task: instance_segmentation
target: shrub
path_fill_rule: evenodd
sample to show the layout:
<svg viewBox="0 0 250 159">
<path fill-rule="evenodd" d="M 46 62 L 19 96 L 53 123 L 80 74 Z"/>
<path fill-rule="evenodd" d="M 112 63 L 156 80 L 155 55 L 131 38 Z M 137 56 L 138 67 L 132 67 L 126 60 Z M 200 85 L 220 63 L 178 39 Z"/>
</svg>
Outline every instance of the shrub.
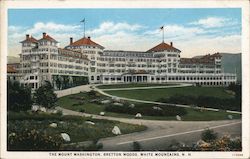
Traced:
<svg viewBox="0 0 250 159">
<path fill-rule="evenodd" d="M 135 141 L 133 143 L 133 151 L 140 151 L 141 150 L 141 146 L 139 142 Z"/>
<path fill-rule="evenodd" d="M 63 139 L 58 135 L 48 135 L 45 133 L 34 129 L 32 130 L 25 129 L 24 131 L 16 132 L 9 132 L 8 137 L 8 150 L 28 151 L 37 150 L 60 150 L 63 142 Z"/>
<path fill-rule="evenodd" d="M 84 113 L 85 111 L 86 110 L 82 108 L 78 111 Z"/>
<path fill-rule="evenodd" d="M 54 92 L 53 87 L 49 81 L 45 81 L 45 84 L 38 88 L 34 94 L 34 98 L 36 103 L 43 106 L 47 108 L 51 108 L 55 106 L 57 99 L 57 97 L 55 93 Z"/>
<path fill-rule="evenodd" d="M 141 113 L 142 115 L 155 116 L 168 116 L 185 115 L 187 112 L 185 108 L 184 108 L 172 106 L 167 106 L 169 105 L 163 106 L 147 104 L 136 105 L 135 107 L 131 107 L 127 104 L 122 106 L 113 105 L 109 105 L 105 107 L 105 111 L 120 113 L 122 113 L 134 115 L 137 113 Z M 155 109 L 152 108 L 155 106 L 161 108 L 161 110 Z"/>
<path fill-rule="evenodd" d="M 230 138 L 230 136 L 222 136 L 221 138 L 213 140 L 212 142 L 206 144 L 200 145 L 198 145 L 197 150 L 206 151 L 241 151 L 242 149 L 242 144 L 241 139 L 237 138 Z"/>
<path fill-rule="evenodd" d="M 203 132 L 202 131 L 201 138 L 202 140 L 206 142 L 211 142 L 217 139 L 218 136 L 217 133 L 216 134 L 213 130 L 207 129 Z"/>
<path fill-rule="evenodd" d="M 30 88 L 20 84 L 21 83 L 14 81 L 16 82 L 8 81 L 7 84 L 7 105 L 8 111 L 14 111 L 18 112 L 21 111 L 25 111 L 31 109 L 31 106 L 33 102 L 31 96 L 31 90 Z"/>
</svg>

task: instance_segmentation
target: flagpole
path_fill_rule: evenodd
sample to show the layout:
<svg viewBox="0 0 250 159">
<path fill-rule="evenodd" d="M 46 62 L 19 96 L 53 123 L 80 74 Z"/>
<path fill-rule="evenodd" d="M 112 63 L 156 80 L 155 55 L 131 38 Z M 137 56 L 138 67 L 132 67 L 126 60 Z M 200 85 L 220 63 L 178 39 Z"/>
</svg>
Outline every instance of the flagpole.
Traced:
<svg viewBox="0 0 250 159">
<path fill-rule="evenodd" d="M 162 39 L 163 37 L 162 42 L 164 42 L 164 41 L 164 25 L 162 31 L 163 29 L 163 32 Z"/>
<path fill-rule="evenodd" d="M 84 39 L 85 37 L 85 18 L 81 21 L 80 22 L 80 23 L 84 23 Z"/>
<path fill-rule="evenodd" d="M 84 39 L 85 37 L 85 18 L 84 20 Z"/>
</svg>

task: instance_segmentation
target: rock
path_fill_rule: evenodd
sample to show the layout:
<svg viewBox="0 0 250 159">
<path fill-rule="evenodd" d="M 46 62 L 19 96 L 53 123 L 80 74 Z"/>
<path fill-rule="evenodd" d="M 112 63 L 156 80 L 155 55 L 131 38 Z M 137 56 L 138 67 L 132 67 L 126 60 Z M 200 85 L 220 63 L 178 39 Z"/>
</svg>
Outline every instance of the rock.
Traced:
<svg viewBox="0 0 250 159">
<path fill-rule="evenodd" d="M 58 113 L 58 110 L 54 109 L 48 109 L 47 112 L 50 113 L 54 114 Z"/>
<path fill-rule="evenodd" d="M 46 112 L 46 108 L 45 107 L 41 107 L 38 109 L 42 112 Z"/>
<path fill-rule="evenodd" d="M 181 117 L 178 115 L 176 115 L 176 119 L 179 121 L 181 121 Z"/>
<path fill-rule="evenodd" d="M 118 126 L 114 126 L 113 130 L 112 128 L 112 133 L 116 135 L 120 135 L 121 133 L 121 132 Z"/>
<path fill-rule="evenodd" d="M 104 100 L 100 102 L 103 104 L 107 104 L 111 102 L 110 100 Z"/>
<path fill-rule="evenodd" d="M 62 137 L 64 141 L 68 142 L 72 141 L 70 139 L 70 136 L 66 133 L 61 133 L 61 137 Z"/>
<path fill-rule="evenodd" d="M 58 122 L 61 124 L 62 124 L 66 123 L 63 121 Z"/>
<path fill-rule="evenodd" d="M 130 108 L 134 108 L 135 106 L 135 104 L 130 104 L 129 106 Z"/>
<path fill-rule="evenodd" d="M 95 123 L 91 121 L 86 121 L 84 122 L 91 125 L 95 125 Z"/>
<path fill-rule="evenodd" d="M 52 123 L 48 126 L 55 128 L 57 127 L 57 123 Z"/>
<path fill-rule="evenodd" d="M 233 118 L 233 116 L 232 115 L 228 115 L 228 117 L 231 121 Z"/>
<path fill-rule="evenodd" d="M 100 112 L 100 115 L 103 116 L 105 115 L 105 112 Z"/>
<path fill-rule="evenodd" d="M 39 110 L 40 107 L 37 105 L 32 105 L 32 106 L 31 110 L 35 112 Z"/>
<path fill-rule="evenodd" d="M 162 108 L 155 106 L 152 108 L 155 110 L 162 110 Z"/>
<path fill-rule="evenodd" d="M 112 97 L 112 100 L 118 102 L 120 102 L 120 98 L 118 97 Z"/>
<path fill-rule="evenodd" d="M 137 118 L 142 118 L 142 117 L 141 113 L 138 113 L 134 116 Z"/>
<path fill-rule="evenodd" d="M 116 102 L 112 104 L 118 106 L 123 106 L 123 104 L 121 103 Z"/>
</svg>

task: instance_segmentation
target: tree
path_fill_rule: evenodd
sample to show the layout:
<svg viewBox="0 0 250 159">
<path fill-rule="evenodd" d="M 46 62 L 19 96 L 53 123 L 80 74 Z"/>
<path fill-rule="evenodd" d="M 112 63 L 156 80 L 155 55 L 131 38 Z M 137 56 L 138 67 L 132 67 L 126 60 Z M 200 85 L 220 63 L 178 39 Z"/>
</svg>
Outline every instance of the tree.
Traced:
<svg viewBox="0 0 250 159">
<path fill-rule="evenodd" d="M 33 102 L 32 99 L 31 94 L 31 90 L 30 88 L 23 85 L 16 81 L 7 81 L 7 107 L 8 111 L 25 111 L 31 109 L 31 106 Z"/>
<path fill-rule="evenodd" d="M 34 94 L 34 98 L 36 103 L 47 108 L 53 108 L 51 107 L 55 106 L 56 100 L 57 102 L 57 97 L 55 93 L 54 92 L 53 87 L 49 81 L 45 81 L 45 84 L 40 87 L 36 90 Z"/>
<path fill-rule="evenodd" d="M 206 129 L 203 133 L 202 131 L 201 138 L 202 140 L 206 142 L 211 142 L 217 139 L 218 138 L 218 134 L 212 130 L 208 129 Z"/>
</svg>

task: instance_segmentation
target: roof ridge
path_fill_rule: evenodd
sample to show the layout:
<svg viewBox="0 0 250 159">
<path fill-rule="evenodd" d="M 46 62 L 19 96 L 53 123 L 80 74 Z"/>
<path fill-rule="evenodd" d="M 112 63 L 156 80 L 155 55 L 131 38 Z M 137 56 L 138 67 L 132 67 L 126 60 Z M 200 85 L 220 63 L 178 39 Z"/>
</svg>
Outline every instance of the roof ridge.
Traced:
<svg viewBox="0 0 250 159">
<path fill-rule="evenodd" d="M 86 45 L 89 46 L 87 45 L 92 46 L 96 46 L 102 49 L 104 49 L 104 47 L 97 43 L 91 40 L 90 37 L 84 37 L 68 45 L 69 46 L 81 46 Z"/>
<path fill-rule="evenodd" d="M 164 42 L 161 43 L 155 46 L 147 51 L 145 52 L 158 52 L 167 50 L 171 50 L 179 52 L 182 52 L 180 50 L 172 46 L 172 42 L 171 45 L 168 44 Z"/>
</svg>

